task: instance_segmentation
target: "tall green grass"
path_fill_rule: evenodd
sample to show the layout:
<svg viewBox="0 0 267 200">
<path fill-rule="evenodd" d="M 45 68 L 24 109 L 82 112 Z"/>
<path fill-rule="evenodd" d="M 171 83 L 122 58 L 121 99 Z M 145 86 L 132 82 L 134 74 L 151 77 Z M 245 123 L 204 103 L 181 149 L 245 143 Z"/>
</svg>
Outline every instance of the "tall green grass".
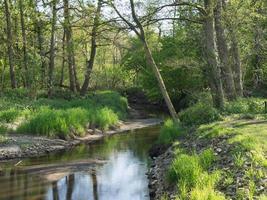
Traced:
<svg viewBox="0 0 267 200">
<path fill-rule="evenodd" d="M 185 134 L 185 130 L 181 125 L 181 124 L 170 119 L 169 119 L 165 121 L 163 126 L 160 131 L 160 134 L 158 139 L 158 143 L 165 144 L 169 144 L 175 141 L 178 137 L 183 135 Z"/>
<path fill-rule="evenodd" d="M 173 161 L 168 173 L 168 177 L 169 181 L 177 184 L 179 191 L 179 199 L 183 200 L 184 199 L 189 199 L 193 200 L 197 199 L 204 200 L 215 200 L 226 199 L 222 195 L 215 191 L 215 187 L 220 178 L 220 171 L 215 171 L 211 173 L 208 173 L 209 168 L 212 166 L 215 160 L 214 152 L 209 148 L 198 155 L 196 154 L 190 155 L 182 153 L 177 155 Z"/>
<path fill-rule="evenodd" d="M 1 110 L 0 115 L 0 122 L 5 123 L 10 123 L 15 122 L 19 117 L 22 122 L 17 129 L 17 133 L 23 133 L 48 136 L 53 137 L 55 136 L 65 138 L 72 134 L 81 136 L 85 134 L 86 130 L 89 126 L 99 128 L 103 130 L 106 130 L 118 123 L 119 119 L 124 119 L 127 115 L 128 106 L 127 99 L 123 97 L 117 92 L 105 91 L 98 91 L 100 92 L 95 92 L 83 98 L 73 96 L 71 100 L 63 98 L 52 99 L 42 98 L 34 100 L 25 97 L 23 98 L 12 93 L 7 95 L 0 99 L 0 106 Z"/>
</svg>

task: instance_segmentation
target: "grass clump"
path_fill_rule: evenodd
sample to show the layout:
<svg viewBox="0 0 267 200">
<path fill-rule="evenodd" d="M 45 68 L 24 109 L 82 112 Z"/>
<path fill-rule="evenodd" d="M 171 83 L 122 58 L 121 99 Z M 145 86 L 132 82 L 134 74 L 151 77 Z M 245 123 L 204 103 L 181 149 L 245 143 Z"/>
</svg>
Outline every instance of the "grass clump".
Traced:
<svg viewBox="0 0 267 200">
<path fill-rule="evenodd" d="M 118 123 L 118 115 L 117 115 L 110 109 L 106 107 L 104 107 L 97 111 L 94 123 L 102 129 L 102 130 L 106 130 L 111 126 L 113 126 Z"/>
<path fill-rule="evenodd" d="M 19 117 L 20 113 L 20 111 L 13 108 L 9 108 L 11 109 L 5 110 L 0 112 L 0 122 L 4 122 L 9 123 L 13 122 Z"/>
<path fill-rule="evenodd" d="M 218 181 L 219 181 L 220 177 L 220 172 L 216 171 L 208 174 L 208 170 L 212 165 L 215 160 L 214 152 L 209 148 L 198 155 L 196 154 L 190 155 L 182 153 L 177 155 L 172 164 L 169 171 L 168 176 L 170 182 L 177 183 L 180 193 L 179 199 L 191 199 L 193 200 L 198 199 L 198 195 L 204 200 L 209 199 L 213 200 L 221 199 L 225 198 L 214 190 L 215 186 Z"/>
<path fill-rule="evenodd" d="M 179 115 L 181 122 L 187 126 L 191 126 L 209 123 L 213 122 L 220 119 L 220 114 L 218 110 L 213 107 L 209 104 L 200 103 L 196 103 L 196 104 L 192 106 L 181 112 L 180 113 Z"/>
<path fill-rule="evenodd" d="M 225 197 L 221 194 L 220 193 L 215 191 L 214 189 L 209 187 L 206 187 L 202 189 L 198 188 L 194 188 L 191 193 L 190 198 L 190 200 L 225 200 Z"/>
<path fill-rule="evenodd" d="M 185 133 L 185 129 L 182 127 L 180 123 L 175 123 L 173 120 L 169 119 L 164 122 L 164 126 L 161 128 L 159 137 L 158 142 L 162 144 L 169 144 L 177 139 L 177 138 Z"/>
</svg>

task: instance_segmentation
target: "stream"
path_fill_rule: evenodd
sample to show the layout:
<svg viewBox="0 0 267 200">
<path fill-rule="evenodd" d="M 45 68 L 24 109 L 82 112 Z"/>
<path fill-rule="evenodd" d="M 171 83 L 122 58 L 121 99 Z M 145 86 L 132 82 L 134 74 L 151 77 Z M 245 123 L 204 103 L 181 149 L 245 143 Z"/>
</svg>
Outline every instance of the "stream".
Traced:
<svg viewBox="0 0 267 200">
<path fill-rule="evenodd" d="M 15 162 L 1 163 L 0 180 L 0 200 L 74 200 L 149 200 L 148 180 L 146 174 L 149 164 L 148 150 L 158 137 L 159 131 L 159 127 L 152 127 L 135 131 L 125 134 L 111 136 L 104 139 L 93 144 L 84 144 L 67 151 L 48 155 L 43 157 L 23 160 L 18 166 L 14 167 Z"/>
</svg>

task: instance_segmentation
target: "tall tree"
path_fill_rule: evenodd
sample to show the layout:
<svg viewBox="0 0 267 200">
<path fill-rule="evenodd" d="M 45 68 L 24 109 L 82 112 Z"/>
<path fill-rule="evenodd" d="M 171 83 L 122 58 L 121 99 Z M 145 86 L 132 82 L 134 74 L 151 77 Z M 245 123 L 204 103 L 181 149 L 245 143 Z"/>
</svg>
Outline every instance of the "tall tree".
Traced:
<svg viewBox="0 0 267 200">
<path fill-rule="evenodd" d="M 52 0 L 51 5 L 52 14 L 51 25 L 51 34 L 50 43 L 49 60 L 49 64 L 48 81 L 48 95 L 51 96 L 54 83 L 54 77 L 55 59 L 55 32 L 56 28 L 57 12 L 57 7 L 56 9 L 57 4 L 57 0 Z"/>
<path fill-rule="evenodd" d="M 12 27 L 11 21 L 10 10 L 9 2 L 8 0 L 4 0 L 5 12 L 6 22 L 7 42 L 8 51 L 9 65 L 10 76 L 11 82 L 11 86 L 12 88 L 16 88 L 17 86 L 16 75 L 15 77 L 14 60 L 13 44 Z"/>
<path fill-rule="evenodd" d="M 94 64 L 95 59 L 96 55 L 97 47 L 96 41 L 97 37 L 97 33 L 99 25 L 101 10 L 102 4 L 102 0 L 98 0 L 97 7 L 93 23 L 92 31 L 91 36 L 91 48 L 90 57 L 88 61 L 87 60 L 87 65 L 85 74 L 85 78 L 81 89 L 81 95 L 85 95 L 87 91 L 89 86 L 90 78 Z"/>
<path fill-rule="evenodd" d="M 204 0 L 204 3 L 206 11 L 206 15 L 204 19 L 204 23 L 203 28 L 204 26 L 205 40 L 205 51 L 207 63 L 207 75 L 209 82 L 213 99 L 214 105 L 218 108 L 223 108 L 224 106 L 224 97 L 220 71 L 217 60 L 216 56 L 215 45 L 215 38 L 214 17 L 213 4 L 213 0 Z"/>
<path fill-rule="evenodd" d="M 136 14 L 134 0 L 130 0 L 131 12 L 132 17 L 135 23 L 135 25 L 122 16 L 122 15 L 114 5 L 113 7 L 119 16 L 136 34 L 142 43 L 145 51 L 145 56 L 148 64 L 151 66 L 158 83 L 161 92 L 166 104 L 173 119 L 173 120 L 177 120 L 178 116 L 170 98 L 164 82 L 161 75 L 157 65 L 153 57 L 147 41 L 143 25 L 141 23 Z"/>
<path fill-rule="evenodd" d="M 22 36 L 23 54 L 23 58 L 24 74 L 26 87 L 29 88 L 30 86 L 30 79 L 28 67 L 27 47 L 26 29 L 25 25 L 24 14 L 24 9 L 25 11 L 24 5 L 22 0 L 19 0 L 19 8 L 20 16 L 21 28 Z"/>
<path fill-rule="evenodd" d="M 69 74 L 70 90 L 74 92 L 75 92 L 77 87 L 76 87 L 75 68 L 75 61 L 73 45 L 72 30 L 70 21 L 69 4 L 69 0 L 64 0 L 64 31 L 66 38 L 67 54 L 68 62 Z"/>
<path fill-rule="evenodd" d="M 222 20 L 222 12 L 223 4 L 222 0 L 217 0 L 215 9 L 214 13 L 215 19 L 215 25 L 217 44 L 219 57 L 221 65 L 223 76 L 222 76 L 224 80 L 223 82 L 225 86 L 226 96 L 231 100 L 235 99 L 236 97 L 235 85 L 234 80 L 233 74 L 230 63 L 229 59 L 229 55 L 226 37 L 225 36 L 225 32 Z"/>
</svg>

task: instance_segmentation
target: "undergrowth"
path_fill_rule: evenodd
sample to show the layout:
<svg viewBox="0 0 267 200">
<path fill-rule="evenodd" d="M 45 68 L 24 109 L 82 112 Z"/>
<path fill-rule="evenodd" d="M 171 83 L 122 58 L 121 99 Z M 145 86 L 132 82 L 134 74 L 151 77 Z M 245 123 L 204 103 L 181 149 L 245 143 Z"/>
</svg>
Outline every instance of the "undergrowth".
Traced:
<svg viewBox="0 0 267 200">
<path fill-rule="evenodd" d="M 117 92 L 105 91 L 99 91 L 82 98 L 74 97 L 70 100 L 62 98 L 51 99 L 43 98 L 33 100 L 26 98 L 18 98 L 15 94 L 4 96 L 0 99 L 0 122 L 6 124 L 16 122 L 19 118 L 21 122 L 17 128 L 17 133 L 23 133 L 39 135 L 44 135 L 52 137 L 58 137 L 65 138 L 71 136 L 72 134 L 80 136 L 84 135 L 87 128 L 92 127 L 100 128 L 100 129 L 105 130 L 117 124 L 119 120 L 125 118 L 127 115 L 128 104 L 127 99 L 121 96 Z"/>
</svg>

